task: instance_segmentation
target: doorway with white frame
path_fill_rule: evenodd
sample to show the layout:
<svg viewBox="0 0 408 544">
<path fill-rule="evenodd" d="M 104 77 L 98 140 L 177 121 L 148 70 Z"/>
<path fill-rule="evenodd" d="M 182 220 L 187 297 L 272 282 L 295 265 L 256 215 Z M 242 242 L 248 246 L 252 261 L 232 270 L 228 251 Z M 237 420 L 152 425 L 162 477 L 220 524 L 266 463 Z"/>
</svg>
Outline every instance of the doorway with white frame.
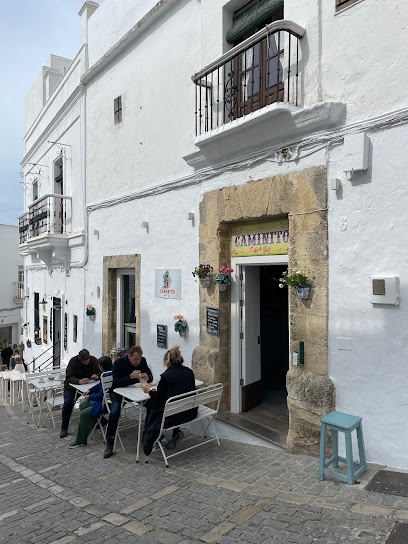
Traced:
<svg viewBox="0 0 408 544">
<path fill-rule="evenodd" d="M 136 294 L 135 285 L 135 269 L 116 269 L 117 287 L 117 318 L 116 322 L 117 326 L 116 335 L 117 341 L 117 345 L 127 349 L 136 344 L 136 328 L 135 305 Z"/>
<path fill-rule="evenodd" d="M 231 412 L 238 413 L 262 434 L 265 428 L 265 436 L 277 436 L 279 442 L 284 443 L 288 428 L 288 412 L 286 398 L 286 373 L 289 368 L 289 312 L 287 287 L 281 288 L 279 280 L 288 265 L 288 255 L 232 258 L 231 265 L 234 270 L 232 275 L 231 314 Z"/>
</svg>

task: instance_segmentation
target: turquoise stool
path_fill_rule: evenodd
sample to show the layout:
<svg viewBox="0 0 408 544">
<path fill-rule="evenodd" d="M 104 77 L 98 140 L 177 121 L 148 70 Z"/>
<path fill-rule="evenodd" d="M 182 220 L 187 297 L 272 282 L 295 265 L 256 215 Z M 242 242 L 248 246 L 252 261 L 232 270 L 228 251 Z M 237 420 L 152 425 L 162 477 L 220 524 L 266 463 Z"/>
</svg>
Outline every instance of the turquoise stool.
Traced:
<svg viewBox="0 0 408 544">
<path fill-rule="evenodd" d="M 334 411 L 324 417 L 321 421 L 320 455 L 319 464 L 319 480 L 324 480 L 325 476 L 331 476 L 339 479 L 349 484 L 353 484 L 360 475 L 367 470 L 365 451 L 362 427 L 362 418 L 341 412 Z M 353 461 L 352 443 L 351 432 L 356 429 L 360 462 Z M 346 458 L 342 457 L 338 455 L 338 431 L 345 433 Z M 326 463 L 327 431 L 330 428 L 333 432 L 332 456 Z M 347 476 L 327 469 L 332 465 L 337 469 L 339 461 L 347 464 Z M 354 467 L 359 469 L 354 473 Z"/>
</svg>

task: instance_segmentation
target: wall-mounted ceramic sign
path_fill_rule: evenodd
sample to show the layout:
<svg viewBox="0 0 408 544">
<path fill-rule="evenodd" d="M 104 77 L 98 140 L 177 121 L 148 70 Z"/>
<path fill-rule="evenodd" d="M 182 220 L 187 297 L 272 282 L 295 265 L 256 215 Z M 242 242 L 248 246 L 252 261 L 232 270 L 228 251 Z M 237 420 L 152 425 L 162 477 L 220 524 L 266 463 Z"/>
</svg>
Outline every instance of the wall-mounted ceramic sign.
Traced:
<svg viewBox="0 0 408 544">
<path fill-rule="evenodd" d="M 209 334 L 215 335 L 219 336 L 219 308 L 213 307 L 208 307 L 207 305 L 206 310 L 206 332 Z"/>
<path fill-rule="evenodd" d="M 161 298 L 176 299 L 181 299 L 181 269 L 155 269 L 155 297 Z"/>
<path fill-rule="evenodd" d="M 161 347 L 162 348 L 167 349 L 167 327 L 168 326 L 164 325 L 157 324 L 157 347 Z"/>
</svg>

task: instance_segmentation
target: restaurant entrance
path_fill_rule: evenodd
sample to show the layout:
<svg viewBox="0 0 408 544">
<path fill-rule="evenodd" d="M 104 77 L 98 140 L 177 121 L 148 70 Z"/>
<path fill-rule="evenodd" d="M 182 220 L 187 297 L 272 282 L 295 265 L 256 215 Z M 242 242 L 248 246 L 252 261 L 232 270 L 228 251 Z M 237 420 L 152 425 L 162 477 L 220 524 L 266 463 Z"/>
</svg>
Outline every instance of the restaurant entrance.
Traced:
<svg viewBox="0 0 408 544">
<path fill-rule="evenodd" d="M 276 258 L 276 262 L 271 258 L 266 258 L 264 263 L 261 258 L 238 264 L 236 297 L 239 297 L 237 318 L 239 346 L 237 356 L 239 363 L 239 401 L 233 411 L 241 415 L 243 427 L 255 429 L 257 434 L 268 438 L 285 445 L 288 428 L 288 416 L 286 382 L 286 374 L 289 368 L 289 325 L 288 292 L 287 287 L 280 288 L 279 279 L 287 268 L 287 257 Z"/>
</svg>

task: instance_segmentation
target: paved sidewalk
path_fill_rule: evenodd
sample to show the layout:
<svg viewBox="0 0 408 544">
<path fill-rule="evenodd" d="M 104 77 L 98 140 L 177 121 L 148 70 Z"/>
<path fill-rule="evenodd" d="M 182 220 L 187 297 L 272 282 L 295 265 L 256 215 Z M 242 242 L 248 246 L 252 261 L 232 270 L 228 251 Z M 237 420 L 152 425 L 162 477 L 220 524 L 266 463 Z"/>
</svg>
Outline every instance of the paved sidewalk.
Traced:
<svg viewBox="0 0 408 544">
<path fill-rule="evenodd" d="M 152 456 L 148 465 L 135 463 L 135 454 L 118 451 L 112 458 L 104 460 L 100 432 L 86 447 L 70 450 L 66 447 L 74 438 L 72 434 L 62 441 L 54 428 L 38 429 L 32 424 L 28 425 L 19 407 L 13 409 L 0 403 L 0 494 L 2 506 L 0 512 L 0 543 L 38 543 L 51 544 L 120 542 L 144 544 L 253 543 L 278 544 L 385 543 L 398 521 L 404 523 L 408 518 L 408 499 L 366 491 L 364 487 L 375 473 L 382 467 L 371 465 L 359 485 L 350 486 L 336 481 L 319 481 L 317 476 L 318 462 L 316 458 L 291 454 L 275 449 L 223 440 L 220 447 L 210 444 L 171 459 L 170 468 L 166 470 L 160 455 Z M 133 452 L 135 444 L 134 433 L 130 430 L 124 441 L 128 452 Z"/>
</svg>

